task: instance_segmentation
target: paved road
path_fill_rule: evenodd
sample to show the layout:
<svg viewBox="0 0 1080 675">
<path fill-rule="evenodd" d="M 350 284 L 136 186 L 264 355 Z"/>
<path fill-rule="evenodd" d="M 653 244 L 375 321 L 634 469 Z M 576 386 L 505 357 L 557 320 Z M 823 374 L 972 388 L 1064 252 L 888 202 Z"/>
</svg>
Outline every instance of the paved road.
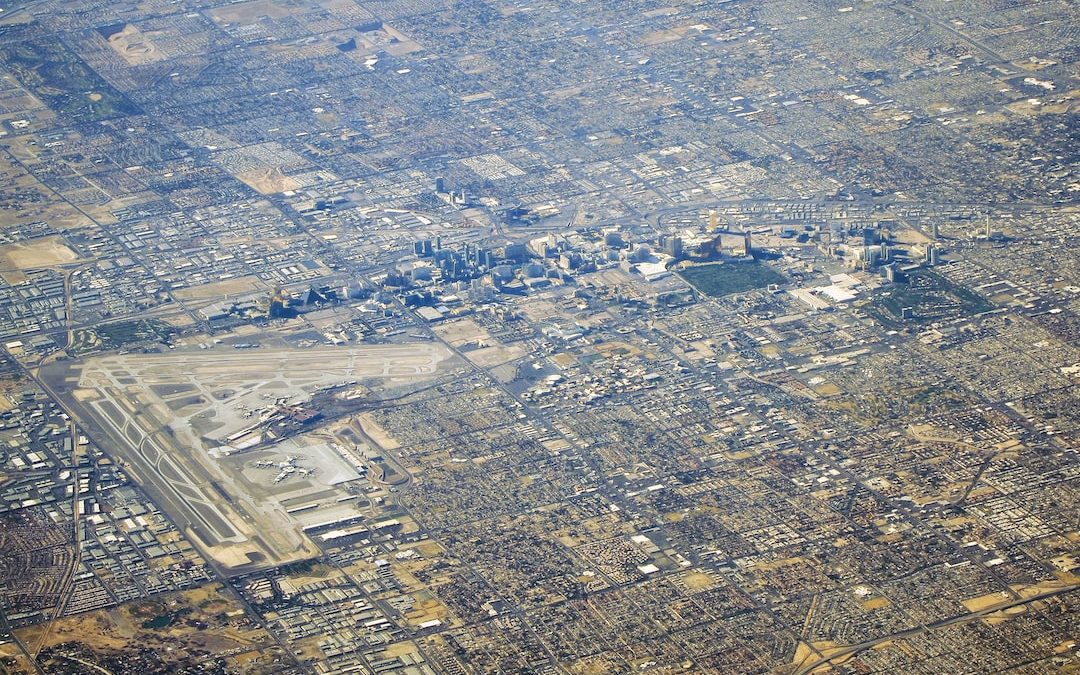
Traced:
<svg viewBox="0 0 1080 675">
<path fill-rule="evenodd" d="M 1080 588 L 1080 583 L 1044 592 L 1027 598 L 1010 600 L 984 609 L 959 615 L 921 626 L 919 626 L 846 647 L 830 655 L 820 658 L 801 667 L 796 671 L 796 675 L 805 675 L 838 659 L 847 658 L 887 642 L 905 638 L 957 624 L 967 623 L 1001 611 L 1063 594 Z"/>
<path fill-rule="evenodd" d="M 893 10 L 922 20 L 938 27 L 954 35 L 962 41 L 978 50 L 990 63 L 1008 63 L 1010 60 L 994 50 L 984 43 L 964 33 L 948 22 L 941 20 L 915 8 L 900 3 L 896 3 L 891 6 Z"/>
</svg>

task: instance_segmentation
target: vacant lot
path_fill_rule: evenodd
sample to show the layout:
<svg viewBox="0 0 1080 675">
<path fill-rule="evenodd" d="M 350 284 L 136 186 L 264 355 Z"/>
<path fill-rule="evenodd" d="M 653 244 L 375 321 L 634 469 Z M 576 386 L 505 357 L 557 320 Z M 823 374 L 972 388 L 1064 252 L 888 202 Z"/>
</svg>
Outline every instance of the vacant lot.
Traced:
<svg viewBox="0 0 1080 675">
<path fill-rule="evenodd" d="M 231 295 L 238 295 L 258 290 L 264 286 L 256 276 L 248 275 L 181 289 L 173 291 L 174 296 L 184 301 L 195 300 L 204 300 L 208 299 L 219 300 Z"/>
<path fill-rule="evenodd" d="M 141 646 L 154 650 L 161 660 L 161 667 L 171 671 L 194 667 L 208 658 L 207 654 L 231 653 L 229 660 L 249 661 L 260 658 L 267 665 L 282 657 L 269 652 L 274 642 L 266 630 L 243 621 L 230 619 L 229 615 L 242 615 L 243 607 L 218 584 L 211 584 L 188 591 L 161 595 L 112 608 L 63 618 L 53 623 L 47 634 L 43 636 L 43 625 L 20 629 L 20 637 L 35 646 L 44 639 L 42 661 L 56 667 L 71 668 L 71 658 L 51 656 L 50 646 L 77 643 L 81 645 L 76 651 L 86 672 L 105 672 L 126 660 L 125 654 Z"/>
<path fill-rule="evenodd" d="M 15 243 L 0 247 L 0 269 L 7 270 L 15 269 L 22 270 L 34 268 L 49 267 L 72 262 L 78 259 L 77 254 L 65 244 L 61 238 L 56 236 L 51 236 L 28 241 Z"/>
</svg>

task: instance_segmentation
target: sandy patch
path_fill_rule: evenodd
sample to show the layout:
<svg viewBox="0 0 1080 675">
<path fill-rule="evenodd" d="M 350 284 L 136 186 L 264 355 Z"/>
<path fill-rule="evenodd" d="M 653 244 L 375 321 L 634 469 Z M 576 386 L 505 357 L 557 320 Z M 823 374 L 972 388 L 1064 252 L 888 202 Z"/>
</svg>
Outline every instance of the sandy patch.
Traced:
<svg viewBox="0 0 1080 675">
<path fill-rule="evenodd" d="M 800 642 L 797 648 L 793 662 L 799 670 L 807 664 L 817 661 L 818 657 L 814 650 L 826 657 L 839 654 L 847 648 L 832 641 L 818 641 L 813 643 L 813 647 L 806 643 Z M 841 657 L 835 659 L 832 663 L 839 664 L 851 657 L 850 655 Z M 822 664 L 821 668 L 832 670 L 826 664 Z"/>
<path fill-rule="evenodd" d="M 261 194 L 268 195 L 297 189 L 301 187 L 300 182 L 293 178 L 285 175 L 279 167 L 271 167 L 272 168 L 250 170 L 237 174 L 236 178 L 243 182 Z"/>
<path fill-rule="evenodd" d="M 438 325 L 433 329 L 439 336 L 454 347 L 460 347 L 471 342 L 486 342 L 491 339 L 490 334 L 469 317 L 457 320 L 448 321 Z"/>
<path fill-rule="evenodd" d="M 22 270 L 34 268 L 51 267 L 76 261 L 78 257 L 76 253 L 66 245 L 59 236 L 50 236 L 23 242 L 19 242 L 0 247 L 0 269 L 13 269 Z"/>
<path fill-rule="evenodd" d="M 147 34 L 143 33 L 138 27 L 128 24 L 120 31 L 108 37 L 109 46 L 130 65 L 135 66 L 153 63 L 168 58 L 157 47 Z"/>
<path fill-rule="evenodd" d="M 287 2 L 275 2 L 271 0 L 253 0 L 213 9 L 207 11 L 217 22 L 237 23 L 252 22 L 263 17 L 275 19 L 285 18 L 297 10 Z"/>
<path fill-rule="evenodd" d="M 703 590 L 711 588 L 715 586 L 717 582 L 711 575 L 701 572 L 690 572 L 683 577 L 683 581 L 688 589 L 693 590 Z"/>
<path fill-rule="evenodd" d="M 978 612 L 1006 602 L 1011 598 L 1006 592 L 995 592 L 963 600 L 962 603 L 970 612 Z"/>
<path fill-rule="evenodd" d="M 181 289 L 173 291 L 173 295 L 182 300 L 218 299 L 226 296 L 247 293 L 264 288 L 264 284 L 254 275 L 248 275 Z"/>
<path fill-rule="evenodd" d="M 358 416 L 357 420 L 365 434 L 382 449 L 387 450 L 393 450 L 401 447 L 401 444 L 385 430 L 374 421 L 370 413 L 365 413 Z"/>
<path fill-rule="evenodd" d="M 473 363 L 482 368 L 492 368 L 509 362 L 521 357 L 525 354 L 525 349 L 518 345 L 513 345 L 509 346 L 493 346 L 468 352 L 463 354 Z"/>
<path fill-rule="evenodd" d="M 684 38 L 690 35 L 697 35 L 701 33 L 701 27 L 697 25 L 687 25 L 668 29 L 651 32 L 643 36 L 642 43 L 646 45 L 656 45 L 676 41 Z"/>
</svg>

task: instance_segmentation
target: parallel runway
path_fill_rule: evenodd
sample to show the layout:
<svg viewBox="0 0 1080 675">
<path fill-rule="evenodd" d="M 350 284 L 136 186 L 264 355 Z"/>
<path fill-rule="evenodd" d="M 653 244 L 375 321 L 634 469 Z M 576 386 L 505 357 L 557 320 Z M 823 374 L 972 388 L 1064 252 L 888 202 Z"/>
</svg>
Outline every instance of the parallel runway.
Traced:
<svg viewBox="0 0 1080 675">
<path fill-rule="evenodd" d="M 316 388 L 366 380 L 413 381 L 434 377 L 450 353 L 438 344 L 422 343 L 413 345 L 384 345 L 347 348 L 282 349 L 235 349 L 222 346 L 207 350 L 144 354 L 113 354 L 55 366 L 60 370 L 46 375 L 90 430 L 101 436 L 105 450 L 122 460 L 152 497 L 180 527 L 187 528 L 205 554 L 225 567 L 249 569 L 262 564 L 273 565 L 314 555 L 315 547 L 293 522 L 281 522 L 280 510 L 269 493 L 244 493 L 246 483 L 208 452 L 259 421 L 258 411 L 273 407 L 276 401 L 303 402 Z"/>
</svg>

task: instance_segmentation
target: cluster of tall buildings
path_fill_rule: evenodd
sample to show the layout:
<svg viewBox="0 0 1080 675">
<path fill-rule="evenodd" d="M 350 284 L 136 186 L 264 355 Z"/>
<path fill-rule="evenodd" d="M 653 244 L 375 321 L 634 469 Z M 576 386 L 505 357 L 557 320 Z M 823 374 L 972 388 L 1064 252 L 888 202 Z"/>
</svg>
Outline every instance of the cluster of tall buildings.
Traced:
<svg viewBox="0 0 1080 675">
<path fill-rule="evenodd" d="M 469 243 L 462 248 L 456 249 L 443 248 L 440 236 L 415 242 L 412 251 L 418 258 L 431 260 L 433 267 L 441 271 L 443 278 L 456 280 L 474 278 L 495 267 L 499 260 L 494 250 Z"/>
</svg>

